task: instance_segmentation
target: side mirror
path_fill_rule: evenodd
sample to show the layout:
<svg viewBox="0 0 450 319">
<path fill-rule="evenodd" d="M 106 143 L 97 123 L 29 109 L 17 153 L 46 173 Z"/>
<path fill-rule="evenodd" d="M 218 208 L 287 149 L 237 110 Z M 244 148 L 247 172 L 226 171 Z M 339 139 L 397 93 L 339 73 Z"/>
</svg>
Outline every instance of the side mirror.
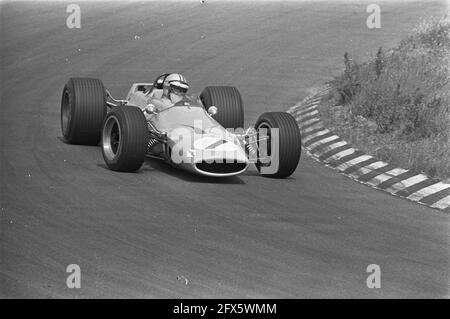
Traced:
<svg viewBox="0 0 450 319">
<path fill-rule="evenodd" d="M 210 114 L 212 116 L 214 116 L 217 112 L 218 110 L 216 106 L 210 106 L 207 111 L 209 115 Z"/>
</svg>

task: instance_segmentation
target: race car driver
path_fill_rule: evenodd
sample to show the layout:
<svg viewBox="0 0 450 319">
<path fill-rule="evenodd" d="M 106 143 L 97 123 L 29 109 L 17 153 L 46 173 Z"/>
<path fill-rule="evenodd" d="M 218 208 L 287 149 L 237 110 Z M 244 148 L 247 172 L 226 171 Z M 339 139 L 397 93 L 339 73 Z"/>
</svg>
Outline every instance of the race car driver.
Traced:
<svg viewBox="0 0 450 319">
<path fill-rule="evenodd" d="M 153 97 L 148 101 L 148 104 L 144 111 L 148 113 L 157 112 L 161 111 L 168 107 L 172 106 L 184 98 L 189 88 L 186 78 L 182 74 L 176 73 L 170 73 L 165 79 L 163 83 L 163 92 L 161 98 Z"/>
</svg>

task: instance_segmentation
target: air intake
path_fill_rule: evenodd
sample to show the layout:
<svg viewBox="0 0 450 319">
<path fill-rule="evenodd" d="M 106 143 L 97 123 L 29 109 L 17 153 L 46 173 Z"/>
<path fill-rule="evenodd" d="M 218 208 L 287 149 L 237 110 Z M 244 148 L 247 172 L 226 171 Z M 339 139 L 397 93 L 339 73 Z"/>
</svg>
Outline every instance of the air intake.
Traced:
<svg viewBox="0 0 450 319">
<path fill-rule="evenodd" d="M 246 163 L 239 162 L 227 163 L 226 163 L 224 159 L 223 163 L 215 163 L 217 162 L 210 163 L 204 162 L 206 161 L 200 162 L 195 164 L 197 169 L 203 171 L 203 172 L 219 174 L 228 174 L 242 171 L 243 170 L 247 167 Z"/>
</svg>

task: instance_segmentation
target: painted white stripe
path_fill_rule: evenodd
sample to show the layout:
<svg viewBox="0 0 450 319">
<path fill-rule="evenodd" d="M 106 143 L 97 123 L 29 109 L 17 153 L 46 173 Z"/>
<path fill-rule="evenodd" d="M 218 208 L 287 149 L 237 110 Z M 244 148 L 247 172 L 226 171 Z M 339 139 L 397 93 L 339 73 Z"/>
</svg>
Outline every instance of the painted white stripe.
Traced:
<svg viewBox="0 0 450 319">
<path fill-rule="evenodd" d="M 301 114 L 300 118 L 299 116 L 300 119 L 303 118 L 309 117 L 315 115 L 317 115 L 319 113 L 318 110 L 314 110 L 316 111 L 308 112 L 310 113 Z"/>
<path fill-rule="evenodd" d="M 302 127 L 303 126 L 307 126 L 309 125 L 320 121 L 320 118 L 318 117 L 311 119 L 304 122 L 301 122 Z M 298 118 L 297 121 L 299 120 Z"/>
<path fill-rule="evenodd" d="M 339 160 L 339 159 L 351 154 L 352 154 L 357 150 L 353 148 L 349 148 L 349 149 L 344 150 L 338 153 L 337 153 L 323 161 L 326 163 L 328 163 L 335 160 Z"/>
<path fill-rule="evenodd" d="M 444 209 L 448 207 L 450 207 L 450 195 L 434 203 L 431 207 L 440 209 Z"/>
<path fill-rule="evenodd" d="M 317 105 L 313 106 L 311 106 L 303 109 L 297 110 L 297 115 L 303 114 L 317 109 Z"/>
<path fill-rule="evenodd" d="M 303 102 L 301 106 L 299 111 L 302 111 L 306 109 L 307 108 L 317 107 L 317 104 L 319 103 L 308 101 L 304 101 L 306 102 Z"/>
<path fill-rule="evenodd" d="M 447 184 L 440 182 L 437 183 L 421 189 L 413 193 L 407 197 L 409 199 L 414 201 L 418 201 L 427 196 L 445 189 L 450 188 L 450 184 Z"/>
<path fill-rule="evenodd" d="M 307 146 L 306 148 L 311 149 L 312 149 L 317 146 L 331 141 L 335 140 L 339 138 L 339 136 L 335 135 L 328 137 L 315 142 Z"/>
<path fill-rule="evenodd" d="M 341 142 L 337 142 L 325 147 L 325 148 L 318 153 L 315 153 L 319 156 L 320 156 L 334 149 L 349 144 L 345 141 L 339 141 Z"/>
<path fill-rule="evenodd" d="M 349 175 L 355 178 L 358 178 L 363 175 L 371 172 L 377 169 L 388 165 L 389 164 L 381 161 L 378 161 L 363 167 L 362 167 L 355 171 L 350 174 Z"/>
<path fill-rule="evenodd" d="M 401 181 L 397 183 L 386 189 L 385 190 L 391 193 L 397 192 L 413 185 L 428 179 L 428 177 L 422 174 L 418 174 L 407 179 Z"/>
<path fill-rule="evenodd" d="M 303 133 L 306 133 L 312 131 L 316 129 L 324 127 L 323 126 L 321 121 L 319 122 L 318 123 L 311 126 L 305 129 L 301 129 L 302 134 Z"/>
<path fill-rule="evenodd" d="M 362 155 L 360 156 L 355 158 L 344 163 L 343 163 L 336 167 L 336 169 L 342 171 L 349 167 L 369 159 L 373 157 L 369 155 Z"/>
<path fill-rule="evenodd" d="M 325 92 L 326 94 L 328 90 L 326 89 L 320 89 L 318 90 L 314 93 L 314 95 L 315 97 L 323 95 Z"/>
<path fill-rule="evenodd" d="M 372 163 L 368 165 L 364 166 L 364 168 L 368 168 L 369 169 L 374 170 L 384 167 L 388 165 L 388 163 L 382 161 L 379 161 Z"/>
<path fill-rule="evenodd" d="M 388 180 L 391 178 L 401 174 L 407 171 L 407 170 L 399 168 L 394 168 L 394 169 L 376 176 L 372 179 L 367 182 L 368 184 L 372 186 L 376 186 L 387 180 Z"/>
<path fill-rule="evenodd" d="M 328 133 L 330 133 L 331 132 L 327 129 L 324 129 L 324 130 L 311 134 L 302 139 L 303 141 L 303 143 L 305 143 L 314 138 L 319 136 L 324 135 Z"/>
</svg>

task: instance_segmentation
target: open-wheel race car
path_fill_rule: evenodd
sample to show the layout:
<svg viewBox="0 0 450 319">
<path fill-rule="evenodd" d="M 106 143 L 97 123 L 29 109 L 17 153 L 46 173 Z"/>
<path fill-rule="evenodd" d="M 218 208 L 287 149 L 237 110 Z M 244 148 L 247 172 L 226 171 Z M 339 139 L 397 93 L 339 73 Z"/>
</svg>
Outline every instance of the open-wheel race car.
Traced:
<svg viewBox="0 0 450 319">
<path fill-rule="evenodd" d="M 252 162 L 263 176 L 282 178 L 291 175 L 297 167 L 301 152 L 301 137 L 297 122 L 290 114 L 283 112 L 266 112 L 259 117 L 254 126 L 244 130 L 244 114 L 243 103 L 240 93 L 235 87 L 225 86 L 208 86 L 197 96 L 186 95 L 183 99 L 173 105 L 162 110 L 148 109 L 148 96 L 161 94 L 165 74 L 156 79 L 154 83 L 133 83 L 125 100 L 115 99 L 104 86 L 101 80 L 90 78 L 70 78 L 63 90 L 61 106 L 61 125 L 63 138 L 66 143 L 73 144 L 96 145 L 100 142 L 104 161 L 110 170 L 128 172 L 139 170 L 147 157 L 157 158 L 177 167 L 202 175 L 213 176 L 230 176 L 243 173 Z"/>
</svg>

